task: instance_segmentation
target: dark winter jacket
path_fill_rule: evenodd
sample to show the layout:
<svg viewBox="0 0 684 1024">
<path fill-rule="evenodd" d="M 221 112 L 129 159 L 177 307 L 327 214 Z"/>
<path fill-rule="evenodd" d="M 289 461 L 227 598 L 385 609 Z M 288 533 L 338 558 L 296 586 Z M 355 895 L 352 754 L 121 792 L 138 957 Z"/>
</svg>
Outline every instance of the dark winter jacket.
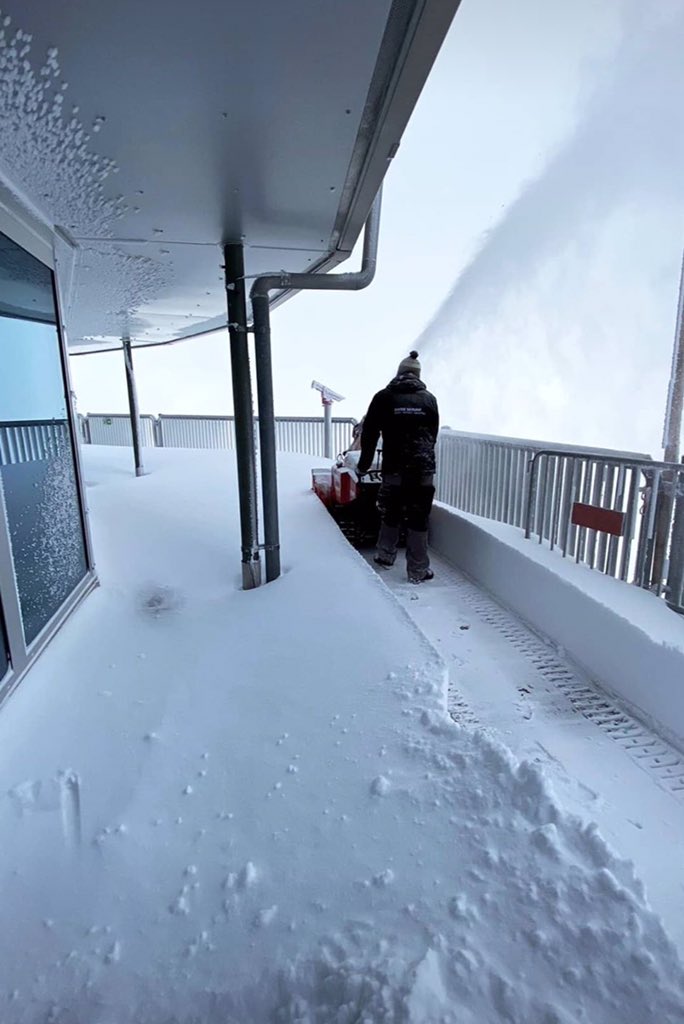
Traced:
<svg viewBox="0 0 684 1024">
<path fill-rule="evenodd" d="M 416 472 L 422 474 L 430 474 L 435 472 L 435 448 L 439 427 L 439 416 L 437 402 L 420 378 L 411 373 L 405 373 L 391 380 L 388 386 L 374 396 L 363 423 L 361 455 L 359 462 L 359 472 L 365 472 L 373 462 L 380 434 L 383 439 L 382 473 Z"/>
</svg>

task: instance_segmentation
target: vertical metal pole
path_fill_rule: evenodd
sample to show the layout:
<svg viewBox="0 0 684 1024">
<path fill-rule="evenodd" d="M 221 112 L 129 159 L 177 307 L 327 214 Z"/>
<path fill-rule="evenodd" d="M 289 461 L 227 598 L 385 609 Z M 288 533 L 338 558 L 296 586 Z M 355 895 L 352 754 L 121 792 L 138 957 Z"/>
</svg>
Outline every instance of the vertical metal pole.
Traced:
<svg viewBox="0 0 684 1024">
<path fill-rule="evenodd" d="M 324 398 L 322 403 L 324 410 L 324 458 L 333 459 L 332 450 L 332 402 Z"/>
<path fill-rule="evenodd" d="M 629 478 L 629 491 L 627 501 L 625 526 L 623 532 L 623 541 L 619 572 L 619 578 L 624 581 L 628 581 L 631 568 L 631 559 L 633 542 L 637 531 L 637 525 L 639 517 L 639 505 L 640 493 L 639 486 L 641 474 L 639 469 L 631 467 Z M 632 582 L 637 582 L 635 578 Z"/>
<path fill-rule="evenodd" d="M 142 458 L 142 450 L 140 436 L 140 418 L 134 372 L 130 337 L 126 337 L 122 339 L 129 407 L 135 468 L 135 472 L 138 477 L 144 475 L 144 468 Z"/>
<path fill-rule="evenodd" d="M 683 259 L 680 277 L 677 314 L 670 377 L 668 387 L 663 436 L 664 462 L 678 462 L 680 457 L 681 430 L 684 405 L 684 259 Z M 651 587 L 659 592 L 664 576 L 674 509 L 676 474 L 665 473 L 662 479 L 662 490 L 658 496 L 658 504 L 653 564 L 651 578 Z"/>
<path fill-rule="evenodd" d="M 637 556 L 637 584 L 647 590 L 657 578 L 653 570 L 655 543 L 656 539 L 656 521 L 662 485 L 662 470 L 658 469 L 652 472 L 643 471 L 649 485 L 645 493 L 645 497 Z M 660 594 L 661 580 L 653 588 Z"/>
<path fill-rule="evenodd" d="M 275 423 L 272 377 L 270 314 L 268 294 L 256 294 L 252 293 L 252 303 L 255 343 L 255 359 L 259 414 L 261 480 L 264 523 L 264 540 L 267 583 L 280 577 L 280 544 L 279 533 Z"/>
<path fill-rule="evenodd" d="M 663 437 L 664 461 L 678 462 L 680 457 L 680 446 L 682 419 L 684 404 L 684 261 L 683 259 L 680 280 L 677 314 L 671 371 L 668 389 Z"/>
<path fill-rule="evenodd" d="M 678 475 L 676 481 L 676 492 L 671 540 L 671 547 L 666 596 L 668 603 L 680 613 L 684 613 L 684 468 Z"/>
<path fill-rule="evenodd" d="M 231 243 L 224 246 L 224 253 L 234 410 L 234 423 L 241 535 L 242 586 L 244 590 L 254 589 L 261 584 L 261 572 L 258 542 L 257 492 L 254 424 L 247 327 L 247 317 L 244 278 L 244 257 L 242 243 Z"/>
</svg>

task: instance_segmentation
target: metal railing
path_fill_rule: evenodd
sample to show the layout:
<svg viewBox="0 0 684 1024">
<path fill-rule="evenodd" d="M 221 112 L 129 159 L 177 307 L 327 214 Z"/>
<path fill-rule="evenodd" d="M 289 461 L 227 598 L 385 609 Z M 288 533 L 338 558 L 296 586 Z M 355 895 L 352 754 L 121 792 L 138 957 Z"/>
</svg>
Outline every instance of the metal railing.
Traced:
<svg viewBox="0 0 684 1024">
<path fill-rule="evenodd" d="M 88 414 L 85 418 L 84 436 L 87 443 L 98 445 L 132 446 L 132 434 L 130 416 L 122 414 Z M 155 417 L 147 415 L 140 415 L 141 444 L 146 447 L 154 447 L 156 443 Z"/>
<path fill-rule="evenodd" d="M 160 414 L 157 418 L 158 428 L 157 433 L 158 445 L 164 447 L 213 449 L 235 449 L 234 419 L 228 417 L 212 416 L 205 417 L 195 416 L 184 416 Z"/>
<path fill-rule="evenodd" d="M 558 548 L 562 554 L 601 572 L 651 590 L 677 609 L 683 611 L 684 569 L 684 465 L 609 455 L 594 456 L 577 450 L 554 451 L 546 449 L 535 453 L 529 468 L 526 507 L 525 536 L 548 544 L 551 549 Z"/>
<path fill-rule="evenodd" d="M 544 451 L 567 452 L 567 446 L 545 442 L 455 431 L 445 428 L 440 431 L 437 449 L 436 497 L 439 501 L 466 512 L 523 528 L 526 524 L 528 467 L 535 454 Z M 604 449 L 578 447 L 573 450 L 591 456 L 616 456 L 645 461 L 650 457 L 641 453 L 611 451 Z"/>
<path fill-rule="evenodd" d="M 572 448 L 538 441 L 459 432 L 444 428 L 438 438 L 436 498 L 454 508 L 524 529 L 527 535 L 594 569 L 661 594 L 676 610 L 684 610 L 684 465 L 653 462 L 646 454 L 585 447 Z M 141 417 L 144 445 L 169 447 L 235 449 L 234 417 L 161 415 Z M 281 417 L 276 419 L 276 443 L 279 451 L 324 456 L 324 421 L 322 417 Z M 82 422 L 84 441 L 95 444 L 131 445 L 130 419 L 124 415 L 89 414 Z M 355 419 L 337 418 L 332 420 L 334 452 L 342 452 L 350 446 Z"/>
<path fill-rule="evenodd" d="M 201 416 L 160 414 L 159 416 L 141 416 L 142 441 L 145 446 L 235 450 L 234 418 L 230 416 Z M 323 417 L 276 417 L 276 445 L 278 451 L 308 454 L 319 457 L 324 457 L 325 434 Z M 82 426 L 84 443 L 125 446 L 132 445 L 130 418 L 126 415 L 89 414 L 83 418 Z M 355 420 L 351 418 L 332 418 L 332 437 L 333 455 L 347 449 L 351 443 Z M 255 441 L 258 447 L 258 429 L 255 430 Z M 254 427 L 258 428 L 258 417 Z"/>
<path fill-rule="evenodd" d="M 63 448 L 65 440 L 69 435 L 67 420 L 51 420 L 47 421 L 6 422 L 0 423 L 0 465 L 5 466 L 51 459 Z"/>
<path fill-rule="evenodd" d="M 524 529 L 526 536 L 607 575 L 647 588 L 664 597 L 673 608 L 684 611 L 684 465 L 655 462 L 642 453 L 567 446 L 527 440 L 443 430 L 439 434 L 436 488 L 438 500 L 457 509 Z"/>
</svg>

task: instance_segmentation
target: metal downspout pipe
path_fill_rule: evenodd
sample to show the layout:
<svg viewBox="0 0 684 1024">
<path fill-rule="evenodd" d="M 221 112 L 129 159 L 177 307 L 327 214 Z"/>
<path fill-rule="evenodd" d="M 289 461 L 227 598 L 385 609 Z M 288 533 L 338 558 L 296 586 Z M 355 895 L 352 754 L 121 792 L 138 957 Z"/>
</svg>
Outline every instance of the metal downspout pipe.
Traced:
<svg viewBox="0 0 684 1024">
<path fill-rule="evenodd" d="M 135 469 L 136 476 L 141 477 L 144 473 L 144 468 L 142 460 L 142 449 L 140 437 L 140 417 L 134 372 L 130 337 L 126 336 L 122 340 L 129 406 Z"/>
<path fill-rule="evenodd" d="M 283 272 L 260 277 L 255 280 L 250 293 L 252 305 L 259 416 L 261 479 L 264 526 L 264 542 L 267 583 L 275 580 L 280 574 L 280 554 L 274 404 L 273 399 L 269 291 L 274 290 L 310 290 L 355 291 L 366 288 L 372 282 L 376 272 L 381 203 L 381 191 L 377 194 L 365 226 L 362 265 L 359 272 L 341 274 L 287 273 Z"/>
<path fill-rule="evenodd" d="M 224 261 L 228 314 L 234 411 L 234 421 L 241 535 L 242 587 L 246 590 L 253 589 L 261 584 L 261 570 L 258 542 L 257 491 L 252 392 L 250 372 L 244 275 L 244 254 L 242 243 L 231 243 L 224 246 Z"/>
</svg>

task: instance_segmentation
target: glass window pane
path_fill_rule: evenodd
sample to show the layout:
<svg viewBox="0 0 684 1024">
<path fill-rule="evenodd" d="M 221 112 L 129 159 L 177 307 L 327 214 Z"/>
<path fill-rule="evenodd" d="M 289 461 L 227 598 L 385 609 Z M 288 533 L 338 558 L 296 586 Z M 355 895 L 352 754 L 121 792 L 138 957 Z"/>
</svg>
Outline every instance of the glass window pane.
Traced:
<svg viewBox="0 0 684 1024">
<path fill-rule="evenodd" d="M 58 610 L 87 571 L 82 521 L 55 313 L 51 271 L 0 234 L 0 477 L 11 538 L 15 572 L 26 642 L 30 643 Z"/>
<path fill-rule="evenodd" d="M 0 233 L 0 315 L 56 324 L 51 270 L 2 233 Z"/>
<path fill-rule="evenodd" d="M 0 682 L 6 673 L 9 666 L 9 656 L 1 602 L 0 603 Z"/>
<path fill-rule="evenodd" d="M 67 410 L 56 327 L 52 325 L 3 317 L 0 313 L 0 422 L 30 422 L 48 420 L 67 421 Z"/>
</svg>

